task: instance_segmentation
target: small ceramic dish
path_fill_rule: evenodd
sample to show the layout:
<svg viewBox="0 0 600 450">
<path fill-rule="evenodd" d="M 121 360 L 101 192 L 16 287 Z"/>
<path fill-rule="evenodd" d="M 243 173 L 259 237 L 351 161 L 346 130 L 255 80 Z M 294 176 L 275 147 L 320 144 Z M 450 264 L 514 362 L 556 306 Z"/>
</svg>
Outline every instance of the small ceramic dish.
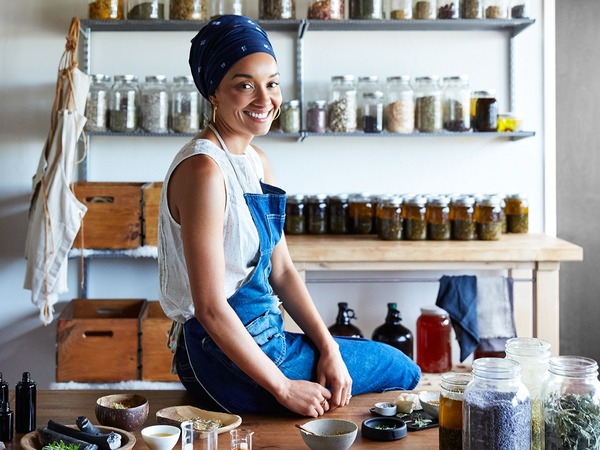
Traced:
<svg viewBox="0 0 600 450">
<path fill-rule="evenodd" d="M 181 432 L 180 428 L 170 425 L 154 425 L 142 429 L 141 434 L 142 438 L 150 450 L 172 450 L 178 442 Z"/>
<path fill-rule="evenodd" d="M 369 418 L 362 422 L 361 429 L 362 436 L 369 439 L 381 441 L 390 441 L 404 438 L 408 432 L 406 423 L 402 420 L 394 417 L 376 417 L 374 418 Z"/>
<path fill-rule="evenodd" d="M 422 391 L 419 395 L 419 400 L 421 405 L 423 409 L 427 414 L 433 418 L 437 419 L 439 415 L 439 405 L 440 393 L 431 391 Z"/>
<path fill-rule="evenodd" d="M 386 402 L 379 402 L 375 404 L 374 408 L 373 408 L 375 413 L 382 416 L 394 416 L 397 412 L 397 407 L 395 404 Z"/>
</svg>

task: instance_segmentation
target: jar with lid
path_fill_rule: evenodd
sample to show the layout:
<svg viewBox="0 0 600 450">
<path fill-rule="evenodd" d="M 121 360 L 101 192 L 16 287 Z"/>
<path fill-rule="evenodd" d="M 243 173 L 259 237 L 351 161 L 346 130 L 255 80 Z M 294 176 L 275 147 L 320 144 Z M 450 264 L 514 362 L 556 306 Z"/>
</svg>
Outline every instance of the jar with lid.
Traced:
<svg viewBox="0 0 600 450">
<path fill-rule="evenodd" d="M 498 124 L 498 108 L 497 101 L 494 95 L 491 91 L 482 91 L 488 96 L 481 96 L 476 99 L 475 108 L 475 124 L 477 131 L 484 132 L 496 132 Z"/>
<path fill-rule="evenodd" d="M 280 128 L 282 132 L 287 133 L 299 133 L 301 126 L 301 118 L 300 105 L 299 101 L 294 99 L 283 103 L 281 107 Z"/>
<path fill-rule="evenodd" d="M 526 195 L 517 193 L 508 195 L 505 199 L 506 206 L 505 207 L 505 213 L 507 225 L 507 233 L 528 233 L 528 200 Z"/>
<path fill-rule="evenodd" d="M 208 9 L 209 19 L 213 19 L 223 15 L 244 15 L 243 0 L 210 0 L 208 5 Z"/>
<path fill-rule="evenodd" d="M 452 327 L 448 313 L 443 309 L 435 307 L 430 307 L 426 308 L 421 308 L 421 314 L 417 320 L 416 328 L 417 348 L 417 364 L 423 372 L 430 373 L 441 373 L 450 371 L 452 366 L 451 337 L 451 331 Z"/>
<path fill-rule="evenodd" d="M 437 0 L 437 19 L 460 19 L 460 9 L 459 0 Z"/>
<path fill-rule="evenodd" d="M 442 374 L 441 383 L 439 409 L 439 450 L 462 450 L 463 408 L 463 398 L 465 389 L 468 383 L 473 379 L 470 373 L 449 372 Z"/>
<path fill-rule="evenodd" d="M 206 0 L 170 0 L 169 17 L 170 20 L 207 20 Z"/>
<path fill-rule="evenodd" d="M 415 125 L 417 130 L 421 132 L 433 133 L 441 131 L 443 127 L 442 106 L 442 91 L 439 85 L 439 76 L 416 77 L 414 86 L 415 98 Z"/>
<path fill-rule="evenodd" d="M 349 19 L 379 20 L 384 18 L 383 0 L 349 0 Z"/>
<path fill-rule="evenodd" d="M 497 126 L 497 132 L 519 132 L 523 130 L 523 121 L 522 116 L 517 113 L 513 112 L 498 113 Z"/>
<path fill-rule="evenodd" d="M 450 238 L 449 200 L 448 197 L 442 196 L 431 196 L 426 203 L 426 236 L 428 240 L 449 240 Z"/>
<path fill-rule="evenodd" d="M 195 86 L 191 75 L 185 76 L 176 76 L 173 80 L 174 82 L 171 91 L 171 127 L 174 132 L 179 133 L 197 133 L 200 127 L 200 120 L 201 98 L 199 92 Z"/>
<path fill-rule="evenodd" d="M 129 75 L 118 75 L 114 77 L 114 83 L 110 91 L 109 104 L 109 130 L 115 132 L 132 132 L 137 130 L 138 120 L 138 108 L 140 92 L 139 91 L 137 76 Z"/>
<path fill-rule="evenodd" d="M 475 217 L 475 226 L 477 238 L 480 240 L 499 240 L 502 234 L 502 215 L 501 198 L 496 196 L 489 196 L 481 199 L 476 203 L 474 215 Z"/>
<path fill-rule="evenodd" d="M 363 193 L 359 194 L 354 194 L 349 197 L 349 213 L 351 228 L 351 232 L 357 234 L 370 234 L 374 229 L 375 206 L 370 195 L 368 194 Z"/>
<path fill-rule="evenodd" d="M 144 85 L 141 89 L 141 99 L 140 103 L 141 117 L 141 126 L 143 130 L 152 133 L 168 133 L 169 103 L 169 97 L 166 76 L 162 75 L 153 75 L 151 76 L 146 76 Z"/>
<path fill-rule="evenodd" d="M 549 373 L 541 392 L 542 403 L 543 431 L 542 435 L 544 440 L 542 448 L 556 450 L 579 449 L 600 449 L 600 383 L 598 379 L 598 363 L 592 359 L 578 356 L 557 356 L 549 359 Z"/>
<path fill-rule="evenodd" d="M 532 411 L 531 422 L 531 450 L 542 450 L 542 415 L 541 392 L 542 387 L 546 380 L 548 375 L 548 367 L 550 355 L 550 345 L 547 341 L 536 338 L 520 337 L 522 338 L 512 338 L 507 341 L 505 346 L 506 358 L 516 361 L 521 365 L 521 379 L 527 388 L 531 398 Z"/>
<path fill-rule="evenodd" d="M 398 196 L 393 196 L 381 200 L 378 204 L 376 209 L 378 238 L 385 240 L 402 240 L 402 197 Z"/>
<path fill-rule="evenodd" d="M 508 9 L 507 0 L 484 0 L 484 19 L 508 19 Z"/>
<path fill-rule="evenodd" d="M 461 0 L 460 10 L 461 12 L 461 18 L 468 19 L 483 19 L 483 0 Z"/>
<path fill-rule="evenodd" d="M 412 0 L 391 0 L 390 5 L 389 18 L 396 20 L 403 20 L 412 19 Z"/>
<path fill-rule="evenodd" d="M 308 103 L 308 107 L 306 115 L 306 125 L 307 131 L 317 133 L 325 133 L 327 130 L 327 102 L 324 100 L 316 100 Z"/>
<path fill-rule="evenodd" d="M 306 196 L 302 194 L 296 194 L 294 195 L 288 195 L 286 199 L 286 205 L 285 230 L 286 234 L 293 235 L 306 234 Z"/>
<path fill-rule="evenodd" d="M 475 238 L 474 204 L 475 202 L 474 198 L 469 196 L 460 196 L 451 200 L 449 214 L 451 234 L 451 239 L 456 240 L 471 240 Z"/>
<path fill-rule="evenodd" d="M 397 307 L 397 303 L 387 303 L 387 314 L 384 323 L 373 330 L 372 340 L 385 343 L 394 347 L 400 350 L 411 359 L 413 358 L 413 335 L 409 329 L 402 325 L 402 316 Z"/>
<path fill-rule="evenodd" d="M 338 312 L 335 324 L 329 327 L 328 329 L 333 336 L 344 336 L 349 337 L 362 338 L 363 335 L 360 329 L 351 323 L 352 320 L 356 319 L 355 311 L 348 307 L 348 302 L 338 302 Z"/>
<path fill-rule="evenodd" d="M 383 121 L 384 117 L 383 113 L 384 109 L 384 105 L 383 92 L 379 91 L 369 92 L 363 94 L 363 101 L 361 118 L 363 131 L 366 133 L 381 133 L 383 130 Z"/>
<path fill-rule="evenodd" d="M 296 19 L 296 0 L 259 0 L 259 20 L 277 20 Z"/>
<path fill-rule="evenodd" d="M 407 75 L 402 76 L 392 76 L 387 78 L 386 83 L 386 105 L 384 111 L 384 124 L 386 131 L 393 133 L 409 134 L 414 132 L 415 114 L 415 109 L 414 92 L 410 84 L 411 77 Z"/>
<path fill-rule="evenodd" d="M 357 84 L 357 127 L 363 130 L 362 111 L 363 113 L 364 101 L 365 101 L 364 96 L 365 93 L 372 93 L 376 92 L 381 91 L 381 87 L 379 81 L 379 77 L 376 75 L 369 76 L 359 76 Z"/>
<path fill-rule="evenodd" d="M 425 240 L 427 235 L 426 216 L 426 198 L 423 196 L 418 195 L 414 196 L 409 196 L 403 199 L 402 214 L 402 218 L 403 240 Z"/>
<path fill-rule="evenodd" d="M 355 132 L 357 125 L 357 91 L 353 75 L 345 75 L 341 76 L 332 76 L 331 81 L 330 98 L 328 106 L 328 123 L 329 129 L 333 132 Z"/>
<path fill-rule="evenodd" d="M 530 450 L 531 414 L 531 400 L 527 388 L 521 381 L 521 368 L 518 362 L 512 360 L 500 358 L 481 358 L 473 361 L 472 369 L 473 379 L 466 387 L 463 399 L 463 450 Z"/>
<path fill-rule="evenodd" d="M 306 203 L 306 225 L 308 234 L 327 234 L 328 231 L 329 213 L 328 209 L 327 194 L 315 194 L 308 196 Z"/>
<path fill-rule="evenodd" d="M 468 76 L 453 76 L 444 78 L 443 93 L 443 117 L 444 129 L 454 132 L 463 132 L 470 131 L 471 127 L 470 112 L 471 90 L 469 86 L 469 81 Z"/>
<path fill-rule="evenodd" d="M 436 19 L 436 0 L 413 0 L 413 19 L 423 20 L 432 19 Z"/>
<path fill-rule="evenodd" d="M 470 112 L 471 124 L 474 130 L 477 130 L 476 117 L 476 112 L 477 100 L 480 98 L 491 98 L 495 97 L 495 93 L 493 91 L 477 90 L 471 92 L 470 107 Z"/>
<path fill-rule="evenodd" d="M 531 16 L 530 9 L 530 0 L 512 0 L 510 7 L 510 15 L 512 19 L 526 19 Z"/>
<path fill-rule="evenodd" d="M 345 17 L 345 0 L 310 0 L 307 12 L 307 19 L 326 20 L 343 20 Z"/>
<path fill-rule="evenodd" d="M 89 0 L 88 5 L 88 16 L 90 20 L 120 20 L 125 18 L 125 0 Z"/>
<path fill-rule="evenodd" d="M 87 120 L 84 128 L 88 131 L 102 132 L 108 130 L 108 107 L 111 77 L 100 74 L 94 74 L 92 77 L 92 83 L 89 89 L 86 102 L 85 113 Z"/>
<path fill-rule="evenodd" d="M 165 0 L 128 0 L 128 7 L 127 20 L 162 20 L 166 19 L 165 12 Z"/>
<path fill-rule="evenodd" d="M 329 232 L 332 234 L 346 234 L 350 232 L 349 207 L 349 194 L 337 194 L 329 197 Z"/>
</svg>

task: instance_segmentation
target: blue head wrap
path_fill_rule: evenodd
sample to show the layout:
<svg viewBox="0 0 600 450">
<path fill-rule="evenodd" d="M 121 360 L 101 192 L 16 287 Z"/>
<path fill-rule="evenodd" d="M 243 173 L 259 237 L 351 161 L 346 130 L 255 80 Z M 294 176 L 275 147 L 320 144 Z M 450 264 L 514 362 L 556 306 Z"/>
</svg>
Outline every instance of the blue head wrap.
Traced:
<svg viewBox="0 0 600 450">
<path fill-rule="evenodd" d="M 189 62 L 194 81 L 202 96 L 207 99 L 216 89 L 227 72 L 237 61 L 250 54 L 261 52 L 269 54 L 276 58 L 271 44 L 266 33 L 256 22 L 246 17 L 238 15 L 224 15 L 212 20 L 204 26 L 192 40 Z"/>
</svg>

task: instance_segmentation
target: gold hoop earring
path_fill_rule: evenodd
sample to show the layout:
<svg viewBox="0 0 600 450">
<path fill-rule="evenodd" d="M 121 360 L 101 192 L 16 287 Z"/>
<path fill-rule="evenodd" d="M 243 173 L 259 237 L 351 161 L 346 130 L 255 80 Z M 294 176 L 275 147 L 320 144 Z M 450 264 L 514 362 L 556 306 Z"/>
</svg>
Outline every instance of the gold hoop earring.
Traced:
<svg viewBox="0 0 600 450">
<path fill-rule="evenodd" d="M 212 123 L 216 123 L 216 117 L 217 105 L 215 104 L 213 104 L 212 115 Z"/>
<path fill-rule="evenodd" d="M 277 120 L 279 117 L 281 113 L 281 109 L 282 108 L 278 107 L 276 113 L 273 118 L 273 120 Z"/>
</svg>

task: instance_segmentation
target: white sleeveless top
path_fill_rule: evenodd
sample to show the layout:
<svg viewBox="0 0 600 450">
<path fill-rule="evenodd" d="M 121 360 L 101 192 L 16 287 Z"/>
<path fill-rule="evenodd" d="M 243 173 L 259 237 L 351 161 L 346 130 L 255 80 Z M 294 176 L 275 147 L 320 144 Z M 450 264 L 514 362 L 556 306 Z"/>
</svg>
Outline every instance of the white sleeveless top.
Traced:
<svg viewBox="0 0 600 450">
<path fill-rule="evenodd" d="M 190 157 L 202 154 L 210 156 L 219 166 L 224 176 L 226 192 L 226 202 L 223 227 L 225 266 L 225 297 L 231 296 L 250 275 L 258 260 L 259 242 L 258 233 L 244 198 L 244 193 L 262 193 L 259 180 L 264 179 L 264 172 L 260 156 L 250 145 L 242 155 L 227 153 L 208 140 L 200 139 L 191 141 L 184 146 L 175 157 L 166 175 L 161 194 L 158 231 L 158 255 L 160 286 L 159 300 L 167 316 L 176 321 L 182 323 L 194 316 L 194 310 L 184 253 L 180 226 L 174 219 L 170 213 L 167 200 L 167 188 L 172 173 L 181 162 Z"/>
</svg>

